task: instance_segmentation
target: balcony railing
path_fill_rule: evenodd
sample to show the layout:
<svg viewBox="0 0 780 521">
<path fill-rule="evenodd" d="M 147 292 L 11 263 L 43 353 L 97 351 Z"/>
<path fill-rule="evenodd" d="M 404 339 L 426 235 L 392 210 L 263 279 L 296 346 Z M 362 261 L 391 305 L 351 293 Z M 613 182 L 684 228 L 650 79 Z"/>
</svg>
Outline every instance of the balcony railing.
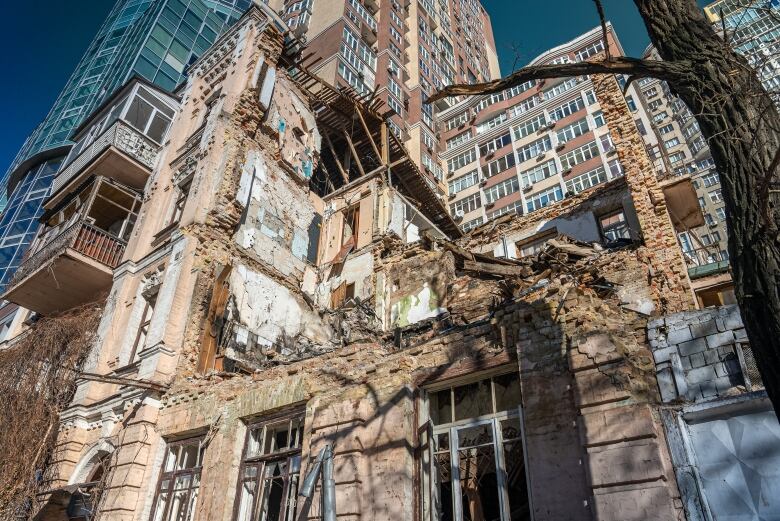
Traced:
<svg viewBox="0 0 780 521">
<path fill-rule="evenodd" d="M 712 274 L 727 271 L 729 264 L 728 256 L 712 248 L 704 247 L 682 252 L 688 268 L 689 274 L 692 278 L 701 277 Z"/>
<path fill-rule="evenodd" d="M 49 261 L 58 257 L 70 248 L 113 269 L 119 264 L 126 247 L 126 242 L 82 220 L 78 220 L 43 243 L 36 251 L 31 252 L 27 258 L 15 273 L 9 285 L 11 287 L 20 282 Z"/>
<path fill-rule="evenodd" d="M 66 165 L 65 169 L 58 174 L 53 183 L 52 193 L 55 193 L 77 175 L 86 166 L 94 159 L 110 147 L 113 146 L 133 159 L 151 170 L 154 165 L 160 149 L 159 145 L 122 120 L 117 120 L 90 144 L 84 148 L 81 152 Z"/>
</svg>

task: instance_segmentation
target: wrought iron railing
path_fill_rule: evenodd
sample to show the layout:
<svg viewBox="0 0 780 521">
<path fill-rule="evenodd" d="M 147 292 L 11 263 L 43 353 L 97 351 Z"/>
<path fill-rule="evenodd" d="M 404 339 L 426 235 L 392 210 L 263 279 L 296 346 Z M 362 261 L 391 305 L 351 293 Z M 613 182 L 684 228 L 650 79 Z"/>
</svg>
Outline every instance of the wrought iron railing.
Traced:
<svg viewBox="0 0 780 521">
<path fill-rule="evenodd" d="M 728 257 L 721 252 L 716 250 L 714 246 L 712 247 L 703 247 L 694 249 L 687 251 L 683 251 L 683 255 L 685 259 L 686 263 L 689 268 L 700 267 L 717 263 L 728 263 Z"/>
<path fill-rule="evenodd" d="M 72 179 L 96 157 L 112 145 L 135 160 L 152 170 L 160 149 L 159 145 L 122 120 L 117 120 L 90 144 L 83 149 L 75 158 L 71 159 L 64 169 L 58 174 L 53 183 L 52 193 L 55 193 Z"/>
<path fill-rule="evenodd" d="M 83 220 L 79 220 L 55 234 L 49 239 L 45 239 L 37 249 L 30 252 L 14 275 L 8 286 L 13 286 L 52 260 L 57 258 L 70 248 L 113 269 L 119 264 L 126 247 L 126 242 Z"/>
</svg>

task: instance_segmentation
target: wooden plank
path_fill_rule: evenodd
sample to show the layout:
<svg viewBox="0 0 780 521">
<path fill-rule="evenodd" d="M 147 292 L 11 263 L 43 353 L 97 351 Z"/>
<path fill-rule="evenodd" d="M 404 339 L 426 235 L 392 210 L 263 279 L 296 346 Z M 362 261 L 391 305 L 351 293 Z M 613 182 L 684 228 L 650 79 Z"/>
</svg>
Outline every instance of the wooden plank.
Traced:
<svg viewBox="0 0 780 521">
<path fill-rule="evenodd" d="M 356 113 L 365 132 L 369 140 L 371 146 L 378 160 L 382 161 L 382 155 L 364 118 L 361 111 L 360 107 L 357 107 Z"/>
<path fill-rule="evenodd" d="M 511 266 L 500 264 L 494 264 L 464 259 L 464 270 L 477 272 L 500 276 L 513 277 L 524 277 L 527 273 L 527 268 L 520 266 Z"/>
<path fill-rule="evenodd" d="M 327 132 L 322 132 L 325 138 L 329 148 L 332 154 L 338 169 L 341 174 L 345 184 L 349 183 L 349 177 L 340 161 L 339 157 L 331 141 Z"/>
<path fill-rule="evenodd" d="M 215 359 L 217 353 L 218 333 L 215 329 L 217 318 L 223 315 L 230 295 L 230 290 L 228 278 L 232 270 L 231 265 L 222 267 L 218 274 L 213 287 L 208 312 L 203 324 L 203 331 L 201 337 L 201 349 L 199 354 L 198 371 L 202 373 L 214 367 Z"/>
<path fill-rule="evenodd" d="M 351 153 L 356 163 L 361 175 L 361 177 L 365 176 L 365 171 L 363 167 L 362 163 L 352 141 L 351 137 L 349 135 L 345 130 L 341 130 L 346 140 Z"/>
</svg>

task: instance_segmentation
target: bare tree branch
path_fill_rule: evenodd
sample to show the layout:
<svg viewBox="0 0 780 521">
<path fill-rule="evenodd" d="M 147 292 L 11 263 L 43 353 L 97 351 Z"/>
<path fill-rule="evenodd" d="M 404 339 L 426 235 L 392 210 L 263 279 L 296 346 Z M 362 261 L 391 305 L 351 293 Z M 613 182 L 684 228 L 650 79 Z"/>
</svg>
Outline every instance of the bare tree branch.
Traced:
<svg viewBox="0 0 780 521">
<path fill-rule="evenodd" d="M 611 59 L 611 55 L 609 46 L 608 35 L 605 12 L 602 4 L 601 0 L 593 0 L 595 4 L 599 17 L 602 31 L 602 35 L 606 57 L 607 62 Z"/>
<path fill-rule="evenodd" d="M 623 87 L 623 91 L 622 91 L 624 96 L 627 94 L 628 90 L 631 85 L 635 80 L 640 79 L 637 75 L 632 75 L 627 78 Z"/>
<path fill-rule="evenodd" d="M 673 81 L 690 72 L 691 64 L 687 62 L 672 62 L 621 57 L 614 57 L 599 61 L 530 66 L 524 67 L 501 79 L 482 83 L 450 85 L 435 93 L 426 101 L 430 103 L 446 97 L 461 95 L 489 94 L 499 92 L 530 80 L 580 76 L 594 74 L 629 74 L 636 78 L 653 77 L 660 79 Z"/>
</svg>

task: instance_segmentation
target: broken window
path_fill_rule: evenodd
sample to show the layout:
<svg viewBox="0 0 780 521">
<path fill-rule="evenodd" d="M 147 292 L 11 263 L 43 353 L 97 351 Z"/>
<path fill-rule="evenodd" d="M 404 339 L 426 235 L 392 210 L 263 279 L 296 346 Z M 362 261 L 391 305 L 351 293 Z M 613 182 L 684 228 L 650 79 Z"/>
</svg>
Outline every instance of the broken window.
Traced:
<svg viewBox="0 0 780 521">
<path fill-rule="evenodd" d="M 144 307 L 142 313 L 141 318 L 129 359 L 131 364 L 132 363 L 136 362 L 141 351 L 144 349 L 156 302 L 157 297 L 157 293 L 142 297 L 144 300 Z"/>
<path fill-rule="evenodd" d="M 297 494 L 301 463 L 301 450 L 304 420 L 302 411 L 281 418 L 269 419 L 249 426 L 240 472 L 238 493 L 239 497 L 234 517 L 235 521 L 291 521 L 295 519 Z"/>
<path fill-rule="evenodd" d="M 552 229 L 539 233 L 525 239 L 521 240 L 516 243 L 516 248 L 519 253 L 519 257 L 526 257 L 534 255 L 542 250 L 549 240 L 555 238 L 557 234 L 557 228 Z"/>
<path fill-rule="evenodd" d="M 203 456 L 205 448 L 202 436 L 169 443 L 167 447 L 153 506 L 151 521 L 191 521 L 195 516 L 195 509 L 199 488 Z"/>
<path fill-rule="evenodd" d="M 430 467 L 431 495 L 429 503 L 433 518 L 445 521 L 486 521 L 490 520 L 513 521 L 530 520 L 530 515 L 520 417 L 520 405 L 521 401 L 519 375 L 515 371 L 471 383 L 447 387 L 428 394 L 432 442 L 428 462 Z"/>
<path fill-rule="evenodd" d="M 631 240 L 630 230 L 623 211 L 621 210 L 605 215 L 600 218 L 600 225 L 603 236 L 607 243 L 613 243 Z"/>
<path fill-rule="evenodd" d="M 342 245 L 346 245 L 351 239 L 353 246 L 357 244 L 358 229 L 359 223 L 359 204 L 346 210 L 344 216 L 344 223 L 342 235 Z"/>
</svg>

